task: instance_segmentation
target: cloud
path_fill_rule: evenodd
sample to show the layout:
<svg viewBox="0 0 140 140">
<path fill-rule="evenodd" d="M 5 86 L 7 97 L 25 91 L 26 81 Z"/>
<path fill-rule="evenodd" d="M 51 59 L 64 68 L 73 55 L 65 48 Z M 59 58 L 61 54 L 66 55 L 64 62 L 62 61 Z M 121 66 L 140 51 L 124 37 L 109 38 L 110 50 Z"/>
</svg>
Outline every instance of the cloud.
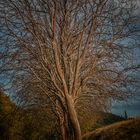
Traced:
<svg viewBox="0 0 140 140">
<path fill-rule="evenodd" d="M 140 0 L 137 0 L 136 3 L 137 8 L 136 13 L 138 16 L 140 13 Z"/>
</svg>

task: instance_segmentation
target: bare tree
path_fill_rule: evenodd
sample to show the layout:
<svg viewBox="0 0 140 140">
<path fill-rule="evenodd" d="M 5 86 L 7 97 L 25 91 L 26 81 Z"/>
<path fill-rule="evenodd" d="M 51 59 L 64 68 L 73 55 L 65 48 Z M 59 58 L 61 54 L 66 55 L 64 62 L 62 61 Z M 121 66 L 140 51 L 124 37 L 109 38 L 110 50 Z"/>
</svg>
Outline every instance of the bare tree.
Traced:
<svg viewBox="0 0 140 140">
<path fill-rule="evenodd" d="M 123 99 L 132 93 L 132 87 L 135 81 L 134 77 L 131 74 L 132 71 L 140 66 L 134 66 L 131 58 L 132 50 L 131 44 L 126 44 L 122 42 L 127 38 L 133 38 L 137 31 L 136 24 L 137 20 L 133 13 L 133 9 L 135 9 L 134 2 L 133 0 L 85 0 L 81 1 L 75 0 L 13 0 L 2 0 L 0 4 L 2 8 L 1 17 L 2 37 L 4 46 L 8 46 L 7 52 L 8 51 L 6 64 L 3 68 L 5 72 L 6 69 L 11 76 L 12 74 L 12 87 L 16 93 L 24 95 L 30 95 L 28 100 L 35 99 L 42 100 L 50 103 L 50 107 L 58 118 L 58 122 L 60 126 L 61 135 L 63 140 L 73 139 L 77 140 L 81 140 L 81 132 L 76 110 L 79 101 L 91 99 L 96 100 L 98 104 L 103 105 L 107 100 L 116 99 Z"/>
</svg>

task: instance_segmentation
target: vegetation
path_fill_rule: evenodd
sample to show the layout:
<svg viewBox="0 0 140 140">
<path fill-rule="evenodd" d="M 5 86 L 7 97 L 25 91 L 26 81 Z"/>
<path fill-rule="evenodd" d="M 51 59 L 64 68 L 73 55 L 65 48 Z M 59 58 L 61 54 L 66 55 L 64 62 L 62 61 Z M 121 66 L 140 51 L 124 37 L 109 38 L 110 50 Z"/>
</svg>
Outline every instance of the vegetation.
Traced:
<svg viewBox="0 0 140 140">
<path fill-rule="evenodd" d="M 60 135 L 56 129 L 58 129 L 57 122 L 55 123 L 50 120 L 53 118 L 46 108 L 42 109 L 38 108 L 28 108 L 24 109 L 16 106 L 15 104 L 11 102 L 8 96 L 7 96 L 2 92 L 0 92 L 0 139 L 5 140 L 37 140 L 55 140 L 60 139 Z M 87 111 L 87 116 L 82 117 L 82 112 L 79 112 L 79 119 L 82 132 L 83 136 L 83 140 L 108 140 L 110 137 L 114 140 L 118 140 L 122 139 L 127 140 L 129 139 L 134 140 L 139 140 L 140 138 L 140 119 L 134 119 L 123 121 L 121 121 L 125 119 L 124 118 L 114 115 L 110 113 L 100 112 L 95 112 L 95 111 L 90 114 L 89 115 Z M 113 125 L 108 125 L 111 124 Z"/>
<path fill-rule="evenodd" d="M 1 106 L 0 113 L 0 139 L 5 140 L 28 140 L 26 139 L 33 140 L 39 140 L 37 139 L 44 140 L 53 140 L 58 139 L 60 138 L 60 134 L 56 133 L 58 132 L 57 128 L 58 130 L 57 122 L 52 122 L 53 116 L 50 116 L 49 110 L 46 110 L 46 108 L 41 108 L 43 109 L 37 108 L 27 108 L 25 109 L 18 107 L 13 103 L 10 100 L 3 92 L 0 92 L 0 108 Z M 82 116 L 81 112 L 79 112 L 79 118 L 81 129 L 83 134 L 87 132 L 93 131 L 95 129 L 111 123 L 119 121 L 123 119 L 121 117 L 114 115 L 110 113 L 98 112 L 92 112 L 92 114 L 88 114 L 90 112 L 87 112 L 87 116 Z"/>
<path fill-rule="evenodd" d="M 33 140 L 44 140 L 53 139 L 56 134 L 58 139 L 59 137 L 59 135 L 55 132 L 57 132 L 55 129 L 55 123 L 49 120 L 49 117 L 54 118 L 51 116 L 48 117 L 48 111 L 47 111 L 44 109 L 41 110 L 36 108 L 29 109 L 25 109 L 18 107 L 13 103 L 10 100 L 8 96 L 7 96 L 2 92 L 0 92 L 0 139 L 5 140 L 28 140 L 26 139 Z"/>
<path fill-rule="evenodd" d="M 12 104 L 10 100 L 7 96 L 3 94 L 1 90 L 0 91 L 0 139 L 5 139 L 5 140 L 9 138 L 10 132 L 11 119 L 10 121 L 11 118 L 11 115 L 14 104 Z"/>
</svg>

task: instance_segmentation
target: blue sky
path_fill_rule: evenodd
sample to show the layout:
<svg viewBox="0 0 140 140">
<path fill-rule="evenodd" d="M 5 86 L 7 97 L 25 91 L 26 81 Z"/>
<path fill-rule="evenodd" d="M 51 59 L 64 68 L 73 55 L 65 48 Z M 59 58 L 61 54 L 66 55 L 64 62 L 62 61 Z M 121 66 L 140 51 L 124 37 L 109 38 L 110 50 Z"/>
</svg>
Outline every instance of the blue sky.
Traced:
<svg viewBox="0 0 140 140">
<path fill-rule="evenodd" d="M 114 104 L 111 110 L 112 113 L 119 115 L 124 116 L 124 112 L 126 111 L 128 115 L 128 117 L 135 117 L 140 116 L 140 83 L 138 84 L 139 88 L 137 92 L 137 95 L 134 97 L 125 102 L 118 102 Z M 134 58 L 139 64 L 140 62 L 140 45 L 138 50 L 137 48 L 134 52 L 135 58 Z M 136 15 L 140 17 L 140 0 L 136 0 L 137 2 L 138 10 L 137 8 Z M 140 80 L 140 70 L 136 75 L 139 80 Z M 140 43 L 140 35 L 137 39 L 137 41 L 139 41 Z M 139 27 L 140 29 L 140 26 Z"/>
<path fill-rule="evenodd" d="M 128 101 L 118 102 L 114 103 L 114 104 L 111 110 L 112 113 L 122 116 L 124 116 L 124 112 L 126 111 L 128 115 L 128 117 L 136 117 L 140 116 L 140 82 L 136 85 L 138 86 L 138 90 L 135 97 L 130 98 Z M 135 59 L 137 63 L 140 63 L 140 48 L 137 48 L 134 52 Z M 137 78 L 140 80 L 140 71 L 136 73 Z M 137 39 L 140 41 L 140 38 Z"/>
<path fill-rule="evenodd" d="M 124 112 L 126 111 L 128 115 L 128 117 L 136 117 L 140 116 L 140 96 L 135 96 L 137 97 L 133 98 L 132 99 L 128 101 L 118 102 L 115 104 L 113 106 L 111 110 L 112 113 L 122 116 L 124 116 Z"/>
</svg>

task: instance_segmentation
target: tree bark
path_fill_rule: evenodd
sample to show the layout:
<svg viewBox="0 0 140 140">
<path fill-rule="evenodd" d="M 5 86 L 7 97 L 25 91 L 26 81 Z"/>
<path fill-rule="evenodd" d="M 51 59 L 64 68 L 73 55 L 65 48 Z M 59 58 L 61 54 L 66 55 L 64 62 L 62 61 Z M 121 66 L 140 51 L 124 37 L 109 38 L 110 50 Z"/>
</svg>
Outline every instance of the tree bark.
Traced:
<svg viewBox="0 0 140 140">
<path fill-rule="evenodd" d="M 73 130 L 74 136 L 74 140 L 82 140 L 81 133 L 81 131 L 78 119 L 76 111 L 74 106 L 74 102 L 71 96 L 67 95 L 66 99 L 67 101 L 67 105 L 69 118 L 70 120 L 71 126 Z"/>
<path fill-rule="evenodd" d="M 61 124 L 60 127 L 61 136 L 62 140 L 66 140 L 66 135 L 65 128 L 64 124 Z"/>
</svg>

